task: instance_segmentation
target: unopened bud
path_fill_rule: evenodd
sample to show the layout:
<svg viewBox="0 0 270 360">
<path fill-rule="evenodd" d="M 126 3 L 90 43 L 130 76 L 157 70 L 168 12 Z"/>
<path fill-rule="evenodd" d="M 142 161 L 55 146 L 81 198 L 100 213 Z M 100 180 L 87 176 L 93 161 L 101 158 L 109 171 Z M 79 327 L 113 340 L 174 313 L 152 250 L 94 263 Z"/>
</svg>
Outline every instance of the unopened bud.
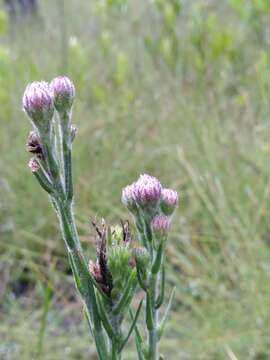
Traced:
<svg viewBox="0 0 270 360">
<path fill-rule="evenodd" d="M 45 133 L 49 132 L 54 109 L 52 95 L 48 83 L 42 81 L 40 82 L 35 82 L 28 84 L 24 93 L 23 98 L 23 109 L 28 115 L 32 121 L 34 125 L 40 132 Z"/>
<path fill-rule="evenodd" d="M 52 81 L 50 85 L 54 98 L 54 105 L 57 111 L 61 112 L 64 111 L 70 110 L 72 106 L 74 100 L 75 94 L 75 88 L 73 83 L 68 77 L 64 76 L 59 76 L 52 80 Z"/>
<path fill-rule="evenodd" d="M 40 139 L 36 131 L 30 131 L 26 145 L 27 151 L 33 154 L 37 155 L 38 158 L 43 159 L 44 159 L 44 155 L 43 153 L 41 144 Z"/>
<path fill-rule="evenodd" d="M 143 272 L 145 272 L 149 264 L 150 260 L 150 256 L 146 248 L 142 247 L 139 247 L 134 250 L 134 255 L 137 267 Z"/>
<path fill-rule="evenodd" d="M 172 215 L 177 207 L 178 203 L 178 194 L 175 190 L 169 189 L 164 188 L 163 190 L 162 188 L 161 199 L 161 209 L 164 214 L 169 216 Z"/>
<path fill-rule="evenodd" d="M 32 172 L 37 172 L 40 168 L 40 166 L 38 162 L 35 158 L 31 158 L 28 164 L 28 165 Z"/>
<path fill-rule="evenodd" d="M 168 233 L 170 227 L 171 219 L 170 217 L 163 215 L 156 215 L 153 219 L 151 223 L 153 231 L 156 237 L 156 238 L 161 239 L 166 237 Z"/>
<path fill-rule="evenodd" d="M 133 184 L 126 186 L 122 191 L 122 203 L 132 212 L 137 208 L 136 203 L 134 197 L 134 182 Z"/>
</svg>

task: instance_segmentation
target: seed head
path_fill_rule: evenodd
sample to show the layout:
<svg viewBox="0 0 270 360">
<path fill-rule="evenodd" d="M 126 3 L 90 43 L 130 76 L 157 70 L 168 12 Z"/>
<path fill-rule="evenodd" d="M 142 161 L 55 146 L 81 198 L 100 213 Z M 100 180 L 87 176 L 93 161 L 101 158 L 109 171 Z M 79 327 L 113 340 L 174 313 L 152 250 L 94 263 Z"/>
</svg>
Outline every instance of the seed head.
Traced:
<svg viewBox="0 0 270 360">
<path fill-rule="evenodd" d="M 177 207 L 178 203 L 178 195 L 177 191 L 168 188 L 164 188 L 162 189 L 161 198 L 161 209 L 164 214 L 169 216 L 172 215 Z"/>
<path fill-rule="evenodd" d="M 28 165 L 32 172 L 37 172 L 40 168 L 40 166 L 38 162 L 35 158 L 31 158 L 28 164 Z"/>
<path fill-rule="evenodd" d="M 33 82 L 27 85 L 26 89 L 24 93 L 22 103 L 23 101 L 23 108 L 39 131 L 44 132 L 48 132 L 50 128 L 51 120 L 53 113 L 53 101 L 51 92 L 48 83 L 42 81 L 40 82 Z"/>
<path fill-rule="evenodd" d="M 162 187 L 158 179 L 154 177 L 144 174 L 145 175 L 140 175 L 139 179 L 137 181 L 134 185 L 134 198 L 136 202 L 142 209 L 147 210 L 155 210 L 157 207 L 160 201 Z"/>
<path fill-rule="evenodd" d="M 74 100 L 75 94 L 75 88 L 73 83 L 68 77 L 64 76 L 59 76 L 52 80 L 52 81 L 50 85 L 54 98 L 54 103 L 56 110 L 60 112 L 70 110 L 72 106 Z"/>
<path fill-rule="evenodd" d="M 167 236 L 170 227 L 171 219 L 171 218 L 165 215 L 156 215 L 153 219 L 151 225 L 152 223 L 152 228 L 154 233 L 157 238 L 163 238 Z"/>
</svg>

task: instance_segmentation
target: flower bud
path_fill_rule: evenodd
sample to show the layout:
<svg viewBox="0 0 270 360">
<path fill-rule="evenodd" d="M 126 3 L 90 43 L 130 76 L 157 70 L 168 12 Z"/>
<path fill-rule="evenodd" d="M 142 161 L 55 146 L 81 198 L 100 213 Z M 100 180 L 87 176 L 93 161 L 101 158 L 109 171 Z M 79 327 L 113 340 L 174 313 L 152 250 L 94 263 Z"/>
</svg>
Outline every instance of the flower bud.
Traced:
<svg viewBox="0 0 270 360">
<path fill-rule="evenodd" d="M 35 158 L 31 158 L 28 164 L 28 165 L 32 172 L 37 172 L 40 168 L 40 166 L 38 162 Z"/>
<path fill-rule="evenodd" d="M 153 215 L 156 210 L 158 205 L 160 201 L 162 187 L 158 179 L 154 177 L 145 174 L 140 176 L 137 181 L 134 185 L 134 197 L 137 204 L 150 215 Z"/>
<path fill-rule="evenodd" d="M 35 131 L 30 131 L 27 142 L 26 147 L 28 152 L 29 152 L 36 155 L 40 159 L 44 159 L 44 156 L 42 148 L 40 139 L 38 135 Z"/>
<path fill-rule="evenodd" d="M 160 204 L 162 212 L 166 215 L 170 216 L 171 215 L 172 215 L 177 207 L 178 203 L 178 194 L 175 190 L 164 188 L 162 189 L 161 198 L 161 204 Z"/>
<path fill-rule="evenodd" d="M 151 223 L 153 232 L 155 235 L 157 239 L 161 239 L 165 238 L 168 234 L 169 229 L 170 227 L 171 219 L 169 216 L 163 215 L 156 215 L 153 219 Z"/>
<path fill-rule="evenodd" d="M 43 81 L 39 82 L 35 82 L 28 84 L 24 93 L 23 98 L 23 109 L 28 115 L 31 119 L 34 125 L 39 131 L 43 133 L 47 133 L 50 131 L 51 121 L 53 114 L 54 109 L 53 105 L 53 101 L 50 89 L 48 83 Z"/>
<path fill-rule="evenodd" d="M 126 186 L 122 191 L 122 202 L 128 209 L 128 210 L 132 212 L 136 210 L 137 207 L 136 204 L 134 197 L 134 182 L 133 184 Z"/>
<path fill-rule="evenodd" d="M 143 273 L 147 270 L 150 260 L 150 256 L 146 248 L 144 247 L 139 247 L 134 250 L 134 255 L 136 263 L 138 269 Z"/>
<path fill-rule="evenodd" d="M 52 81 L 50 85 L 54 98 L 54 105 L 57 111 L 61 112 L 66 111 L 71 109 L 74 100 L 75 94 L 75 88 L 73 83 L 68 77 L 64 76 L 59 76 L 52 80 Z"/>
</svg>

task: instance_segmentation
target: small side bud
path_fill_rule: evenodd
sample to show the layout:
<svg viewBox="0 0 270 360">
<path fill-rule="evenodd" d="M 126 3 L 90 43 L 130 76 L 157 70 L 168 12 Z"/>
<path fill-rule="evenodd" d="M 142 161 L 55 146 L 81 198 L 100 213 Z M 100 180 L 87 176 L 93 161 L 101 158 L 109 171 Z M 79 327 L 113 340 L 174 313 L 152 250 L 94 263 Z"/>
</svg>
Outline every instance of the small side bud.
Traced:
<svg viewBox="0 0 270 360">
<path fill-rule="evenodd" d="M 128 210 L 132 212 L 136 210 L 137 207 L 136 204 L 134 197 L 134 182 L 133 184 L 126 186 L 122 191 L 122 203 L 126 206 Z"/>
<path fill-rule="evenodd" d="M 144 247 L 139 247 L 134 250 L 134 255 L 136 263 L 137 268 L 143 273 L 147 270 L 150 260 L 150 256 L 146 248 Z"/>
<path fill-rule="evenodd" d="M 173 214 L 178 205 L 178 194 L 175 190 L 164 188 L 163 190 L 162 188 L 161 199 L 161 204 L 160 204 L 162 212 L 166 215 L 169 216 Z"/>
<path fill-rule="evenodd" d="M 167 237 L 169 230 L 171 222 L 171 218 L 165 215 L 156 215 L 153 219 L 151 223 L 153 232 L 155 235 L 157 239 L 163 239 Z"/>
<path fill-rule="evenodd" d="M 28 115 L 32 121 L 34 126 L 42 133 L 49 133 L 51 125 L 51 121 L 53 114 L 54 109 L 52 95 L 48 83 L 42 81 L 40 82 L 35 82 L 28 84 L 24 93 L 23 98 L 23 109 Z"/>
<path fill-rule="evenodd" d="M 26 145 L 26 147 L 27 151 L 33 154 L 38 155 L 36 156 L 40 159 L 44 159 L 44 156 L 42 148 L 40 139 L 38 135 L 35 131 L 30 131 Z"/>
<path fill-rule="evenodd" d="M 38 171 L 40 168 L 40 166 L 38 162 L 35 158 L 31 158 L 28 164 L 28 165 L 30 169 L 33 173 Z"/>
<path fill-rule="evenodd" d="M 53 95 L 54 99 L 54 105 L 57 111 L 61 112 L 70 110 L 73 104 L 74 99 L 75 95 L 75 88 L 73 83 L 68 77 L 64 76 L 59 76 L 52 80 L 52 81 L 50 85 Z"/>
</svg>

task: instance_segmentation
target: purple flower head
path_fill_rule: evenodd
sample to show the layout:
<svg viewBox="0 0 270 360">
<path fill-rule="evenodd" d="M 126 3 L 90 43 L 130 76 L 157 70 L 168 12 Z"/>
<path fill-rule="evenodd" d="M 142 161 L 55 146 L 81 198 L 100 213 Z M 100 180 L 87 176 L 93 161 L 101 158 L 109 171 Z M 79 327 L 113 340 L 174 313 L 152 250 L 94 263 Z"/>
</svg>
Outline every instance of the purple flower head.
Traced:
<svg viewBox="0 0 270 360">
<path fill-rule="evenodd" d="M 122 194 L 122 202 L 131 212 L 136 209 L 136 203 L 134 197 L 134 187 L 135 183 L 128 185 L 124 188 L 123 187 Z"/>
<path fill-rule="evenodd" d="M 144 174 L 145 175 L 140 175 L 139 179 L 137 181 L 134 185 L 134 198 L 138 205 L 143 209 L 156 209 L 158 205 L 160 200 L 162 187 L 158 179 L 154 177 Z"/>
<path fill-rule="evenodd" d="M 64 76 L 59 76 L 52 80 L 52 81 L 50 85 L 54 98 L 54 103 L 56 110 L 60 112 L 63 111 L 69 110 L 72 106 L 74 100 L 75 94 L 75 88 L 73 83 L 68 77 Z"/>
<path fill-rule="evenodd" d="M 22 103 L 23 101 L 23 108 L 24 110 L 32 120 L 34 125 L 41 131 L 48 131 L 50 128 L 51 119 L 53 115 L 53 111 L 54 109 L 53 104 L 53 100 L 49 85 L 46 82 L 43 81 L 39 82 L 33 82 L 27 85 L 26 89 L 24 93 Z"/>
<path fill-rule="evenodd" d="M 157 238 L 163 238 L 167 236 L 170 226 L 171 222 L 171 218 L 169 216 L 163 215 L 156 215 L 153 219 L 151 223 L 152 227 L 154 233 Z"/>
<path fill-rule="evenodd" d="M 164 214 L 169 216 L 173 214 L 173 213 L 177 207 L 178 203 L 178 195 L 177 191 L 171 189 L 165 188 L 162 189 L 161 198 L 161 209 Z"/>
</svg>

